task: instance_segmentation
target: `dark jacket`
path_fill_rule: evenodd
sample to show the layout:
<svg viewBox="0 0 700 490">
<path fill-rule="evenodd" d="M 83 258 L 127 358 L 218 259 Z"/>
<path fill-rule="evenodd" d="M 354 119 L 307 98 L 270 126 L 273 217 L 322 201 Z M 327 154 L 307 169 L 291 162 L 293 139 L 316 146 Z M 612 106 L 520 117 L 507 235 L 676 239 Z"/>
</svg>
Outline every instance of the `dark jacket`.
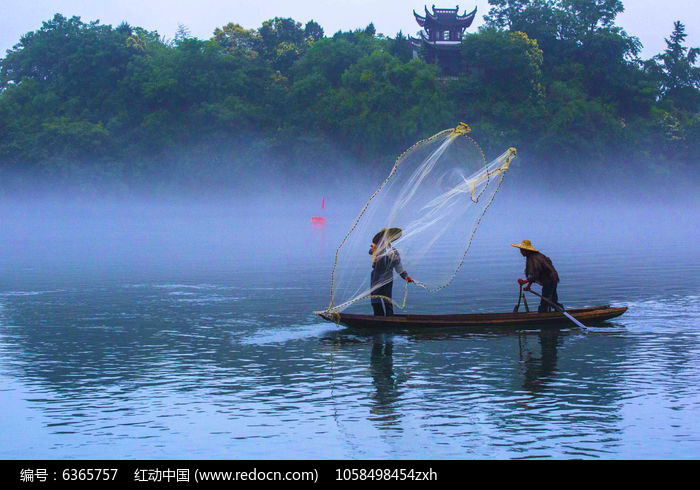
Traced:
<svg viewBox="0 0 700 490">
<path fill-rule="evenodd" d="M 380 284 L 385 284 L 393 280 L 393 273 L 392 269 L 395 269 L 398 274 L 405 279 L 407 275 L 406 271 L 403 269 L 400 256 L 397 250 L 389 246 L 388 248 L 378 254 L 374 259 L 372 267 L 371 284 L 373 286 Z"/>
<path fill-rule="evenodd" d="M 532 281 L 541 285 L 555 283 L 559 283 L 559 276 L 550 259 L 544 255 L 538 252 L 534 252 L 527 256 L 525 272 L 528 281 Z"/>
</svg>

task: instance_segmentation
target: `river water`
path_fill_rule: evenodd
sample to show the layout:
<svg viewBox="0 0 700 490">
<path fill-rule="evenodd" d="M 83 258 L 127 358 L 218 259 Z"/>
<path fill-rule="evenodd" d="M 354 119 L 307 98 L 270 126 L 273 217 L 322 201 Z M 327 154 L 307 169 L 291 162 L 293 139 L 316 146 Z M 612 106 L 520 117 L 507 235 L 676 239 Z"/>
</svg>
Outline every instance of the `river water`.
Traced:
<svg viewBox="0 0 700 490">
<path fill-rule="evenodd" d="M 310 228 L 301 238 L 307 254 L 284 254 L 279 242 L 260 250 L 237 243 L 229 261 L 186 260 L 184 255 L 171 255 L 171 266 L 147 267 L 153 255 L 100 252 L 105 264 L 84 252 L 66 256 L 62 266 L 47 258 L 40 242 L 24 243 L 28 258 L 4 257 L 0 287 L 0 458 L 207 458 L 460 459 L 483 458 L 700 458 L 700 262 L 694 245 L 683 243 L 656 248 L 587 244 L 583 248 L 549 239 L 547 251 L 561 274 L 560 299 L 569 307 L 604 304 L 629 306 L 626 315 L 588 330 L 566 329 L 553 333 L 474 334 L 458 328 L 435 331 L 354 331 L 319 320 L 312 312 L 327 306 L 330 265 L 338 234 Z M 409 305 L 409 313 L 510 311 L 517 300 L 517 279 L 522 273 L 523 259 L 505 240 L 485 234 L 455 284 L 442 295 Z M 221 250 L 211 242 L 192 253 L 201 257 Z M 4 243 L 24 235 L 16 226 Z"/>
</svg>

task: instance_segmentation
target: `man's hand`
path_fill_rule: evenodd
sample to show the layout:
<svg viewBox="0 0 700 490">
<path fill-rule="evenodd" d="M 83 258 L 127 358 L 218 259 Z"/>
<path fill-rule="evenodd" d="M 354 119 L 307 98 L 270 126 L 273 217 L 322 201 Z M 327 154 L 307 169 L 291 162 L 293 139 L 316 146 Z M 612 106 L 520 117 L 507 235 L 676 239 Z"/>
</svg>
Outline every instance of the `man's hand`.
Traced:
<svg viewBox="0 0 700 490">
<path fill-rule="evenodd" d="M 527 285 L 522 289 L 525 291 L 530 291 L 531 286 L 532 284 L 531 282 L 527 282 Z"/>
<path fill-rule="evenodd" d="M 517 281 L 519 285 L 523 286 L 524 285 L 528 283 L 528 281 L 524 279 L 518 279 Z"/>
<path fill-rule="evenodd" d="M 407 282 L 408 283 L 413 283 L 415 282 L 410 276 L 406 275 L 405 279 Z"/>
</svg>

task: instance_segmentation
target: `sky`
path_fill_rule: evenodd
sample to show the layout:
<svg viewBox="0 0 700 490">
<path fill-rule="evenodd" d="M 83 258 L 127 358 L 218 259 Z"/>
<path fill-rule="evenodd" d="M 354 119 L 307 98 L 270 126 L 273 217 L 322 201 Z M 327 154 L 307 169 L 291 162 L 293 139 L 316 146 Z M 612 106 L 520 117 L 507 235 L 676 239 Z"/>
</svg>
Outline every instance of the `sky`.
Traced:
<svg viewBox="0 0 700 490">
<path fill-rule="evenodd" d="M 215 28 L 230 22 L 237 23 L 247 28 L 258 28 L 264 20 L 276 17 L 291 17 L 303 23 L 312 19 L 321 25 L 328 36 L 340 30 L 351 30 L 364 27 L 372 21 L 378 32 L 392 37 L 399 31 L 414 35 L 419 29 L 412 15 L 412 8 L 422 14 L 426 1 L 406 0 L 261 0 L 254 2 L 235 0 L 115 0 L 2 0 L 0 4 L 0 57 L 17 42 L 23 34 L 40 28 L 42 22 L 51 18 L 57 12 L 69 17 L 77 14 L 84 21 L 98 20 L 102 23 L 116 25 L 124 21 L 132 25 L 158 31 L 162 35 L 172 39 L 180 24 L 185 25 L 193 36 L 204 39 L 211 37 Z M 618 17 L 618 24 L 644 43 L 642 58 L 649 58 L 665 49 L 664 39 L 670 36 L 674 21 L 681 20 L 686 26 L 688 46 L 700 47 L 700 0 L 623 0 L 627 11 Z M 468 32 L 472 32 L 483 23 L 482 17 L 489 9 L 488 0 L 471 0 L 460 5 L 460 12 L 478 7 L 477 19 Z M 455 7 L 456 0 L 437 3 L 437 7 Z M 429 9 L 435 0 L 427 0 Z"/>
</svg>

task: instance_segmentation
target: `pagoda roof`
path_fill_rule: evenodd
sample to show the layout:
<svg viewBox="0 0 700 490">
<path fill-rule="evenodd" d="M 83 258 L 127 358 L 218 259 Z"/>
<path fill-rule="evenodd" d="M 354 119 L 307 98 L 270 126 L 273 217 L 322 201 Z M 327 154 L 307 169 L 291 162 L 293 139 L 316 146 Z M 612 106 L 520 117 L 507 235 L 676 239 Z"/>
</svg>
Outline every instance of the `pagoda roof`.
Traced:
<svg viewBox="0 0 700 490">
<path fill-rule="evenodd" d="M 427 10 L 427 6 L 424 7 L 425 13 L 424 17 L 413 11 L 415 17 L 418 24 L 426 29 L 456 27 L 461 29 L 465 29 L 471 26 L 477 12 L 477 7 L 470 14 L 465 11 L 463 15 L 459 16 L 459 5 L 454 9 L 436 9 L 434 4 L 431 12 Z"/>
</svg>

